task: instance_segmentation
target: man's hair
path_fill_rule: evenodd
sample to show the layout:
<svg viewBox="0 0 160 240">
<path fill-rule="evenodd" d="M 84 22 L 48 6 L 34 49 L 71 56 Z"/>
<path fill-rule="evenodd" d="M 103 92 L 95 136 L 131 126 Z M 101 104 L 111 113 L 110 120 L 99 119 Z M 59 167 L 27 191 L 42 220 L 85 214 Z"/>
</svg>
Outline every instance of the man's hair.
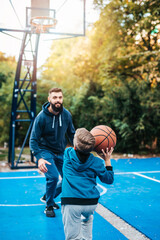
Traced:
<svg viewBox="0 0 160 240">
<path fill-rule="evenodd" d="M 51 88 L 48 93 L 49 94 L 51 94 L 53 92 L 62 92 L 63 95 L 63 92 L 61 88 Z"/>
</svg>

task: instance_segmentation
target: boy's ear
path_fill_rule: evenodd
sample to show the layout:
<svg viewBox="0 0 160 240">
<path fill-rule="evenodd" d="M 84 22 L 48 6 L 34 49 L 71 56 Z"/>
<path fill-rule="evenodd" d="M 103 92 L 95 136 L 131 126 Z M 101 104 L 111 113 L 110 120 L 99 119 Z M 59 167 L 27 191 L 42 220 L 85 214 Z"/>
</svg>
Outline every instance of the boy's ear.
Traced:
<svg viewBox="0 0 160 240">
<path fill-rule="evenodd" d="M 74 150 L 76 150 L 76 147 L 74 145 Z"/>
</svg>

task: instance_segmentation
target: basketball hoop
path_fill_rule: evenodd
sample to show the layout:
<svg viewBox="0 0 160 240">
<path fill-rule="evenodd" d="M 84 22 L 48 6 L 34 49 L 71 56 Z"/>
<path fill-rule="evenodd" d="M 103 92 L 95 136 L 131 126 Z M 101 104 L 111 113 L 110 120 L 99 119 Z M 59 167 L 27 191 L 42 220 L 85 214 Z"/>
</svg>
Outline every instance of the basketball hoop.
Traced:
<svg viewBox="0 0 160 240">
<path fill-rule="evenodd" d="M 31 68 L 33 63 L 33 60 L 24 60 L 24 65 L 29 68 Z"/>
<path fill-rule="evenodd" d="M 51 17 L 45 16 L 38 16 L 36 17 L 32 17 L 30 21 L 30 23 L 32 27 L 32 32 L 35 33 L 39 33 L 37 34 L 43 33 L 47 33 L 47 30 L 50 28 L 52 28 L 56 26 L 57 22 L 57 20 Z"/>
</svg>

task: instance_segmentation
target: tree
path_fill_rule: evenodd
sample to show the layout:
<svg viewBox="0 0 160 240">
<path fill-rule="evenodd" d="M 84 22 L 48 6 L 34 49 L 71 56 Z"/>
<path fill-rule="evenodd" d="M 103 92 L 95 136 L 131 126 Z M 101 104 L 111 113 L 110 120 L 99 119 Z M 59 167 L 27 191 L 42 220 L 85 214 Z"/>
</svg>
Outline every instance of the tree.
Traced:
<svg viewBox="0 0 160 240">
<path fill-rule="evenodd" d="M 116 151 L 128 151 L 136 152 L 140 149 L 148 147 L 152 148 L 154 142 L 157 144 L 156 149 L 158 149 L 158 138 L 160 130 L 159 117 L 159 74 L 160 70 L 159 55 L 159 21 L 159 11 L 160 13 L 159 1 L 155 1 L 111 0 L 112 1 L 95 0 L 96 7 L 100 8 L 101 12 L 99 20 L 94 25 L 93 29 L 87 33 L 86 38 L 78 38 L 70 40 L 62 40 L 54 42 L 51 51 L 51 55 L 43 67 L 42 76 L 44 82 L 54 84 L 63 88 L 68 109 L 72 112 L 74 122 L 76 127 L 84 126 L 90 129 L 95 125 L 104 124 L 108 125 L 114 129 L 118 137 Z"/>
<path fill-rule="evenodd" d="M 160 127 L 158 119 L 159 115 L 159 106 L 158 102 L 159 96 L 159 89 L 160 79 L 159 75 L 160 70 L 159 65 L 159 31 L 153 31 L 154 29 L 158 29 L 160 25 L 159 15 L 160 11 L 159 1 L 125 1 L 113 0 L 106 4 L 102 1 L 95 1 L 98 7 L 99 5 L 102 9 L 100 19 L 96 26 L 95 36 L 100 44 L 100 49 L 97 54 L 97 59 L 101 59 L 101 63 L 99 69 L 99 75 L 104 88 L 105 95 L 109 95 L 113 100 L 112 108 L 114 113 L 112 119 L 117 131 L 121 144 L 118 143 L 121 150 L 127 150 L 123 147 L 127 146 L 128 151 L 132 150 L 136 151 L 137 147 L 140 148 L 148 144 L 151 147 L 160 134 Z M 111 48 L 112 54 L 107 50 Z M 154 122 L 150 120 L 154 118 Z M 97 34 L 102 32 L 104 34 Z M 146 99 L 148 100 L 146 105 Z"/>
<path fill-rule="evenodd" d="M 9 127 L 11 112 L 12 96 L 12 92 L 14 80 L 14 76 L 16 67 L 16 62 L 14 57 L 6 57 L 5 54 L 0 52 L 0 84 L 1 82 L 0 95 L 1 104 L 0 113 L 0 133 L 1 131 L 0 140 L 0 144 L 4 144 L 3 143 L 8 141 L 9 137 Z"/>
</svg>

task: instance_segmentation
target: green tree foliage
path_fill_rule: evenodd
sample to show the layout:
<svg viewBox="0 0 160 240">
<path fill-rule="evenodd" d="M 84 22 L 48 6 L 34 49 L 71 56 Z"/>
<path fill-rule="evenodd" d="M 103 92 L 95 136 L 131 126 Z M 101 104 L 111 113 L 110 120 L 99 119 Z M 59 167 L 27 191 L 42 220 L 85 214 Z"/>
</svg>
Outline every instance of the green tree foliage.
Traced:
<svg viewBox="0 0 160 240">
<path fill-rule="evenodd" d="M 159 140 L 160 132 L 160 67 L 160 52 L 159 48 L 160 44 L 160 6 L 158 0 L 112 0 L 108 1 L 102 0 L 94 0 L 95 6 L 100 9 L 101 13 L 99 19 L 94 25 L 92 30 L 88 31 L 86 37 L 82 37 L 71 39 L 58 40 L 54 41 L 51 49 L 50 56 L 42 67 L 40 76 L 37 82 L 37 113 L 41 110 L 41 106 L 47 99 L 49 89 L 55 86 L 62 87 L 64 94 L 64 105 L 71 111 L 75 127 L 85 127 L 89 130 L 96 125 L 104 124 L 113 128 L 117 135 L 117 145 L 115 150 L 122 152 L 136 152 L 146 148 L 152 150 L 159 151 L 160 144 Z M 9 70 L 3 70 L 4 61 L 1 62 L 0 69 L 2 86 L 1 91 L 7 92 L 9 86 L 7 85 L 10 77 L 7 74 Z M 3 111 L 9 107 L 5 105 Z"/>
<path fill-rule="evenodd" d="M 6 82 L 7 77 L 6 76 L 6 75 L 0 72 L 0 89 L 2 87 L 2 83 Z"/>
<path fill-rule="evenodd" d="M 91 130 L 97 123 L 97 121 L 100 125 L 103 121 L 103 108 L 104 102 L 103 98 L 104 94 L 101 85 L 92 81 L 90 81 L 83 84 L 82 85 L 77 91 L 75 95 L 72 99 L 72 103 L 70 109 L 73 114 L 73 120 L 76 127 L 84 127 L 84 126 L 89 130 Z"/>
<path fill-rule="evenodd" d="M 123 151 L 135 151 L 140 148 L 144 147 L 148 144 L 150 147 L 156 142 L 160 135 L 160 125 L 158 120 L 160 111 L 159 104 L 160 97 L 159 92 L 160 77 L 159 58 L 160 53 L 159 48 L 160 42 L 158 41 L 160 35 L 159 31 L 153 31 L 154 29 L 158 29 L 160 25 L 159 15 L 160 11 L 159 1 L 123 1 L 115 0 L 106 5 L 105 6 L 104 1 L 95 1 L 102 9 L 100 20 L 96 24 L 96 28 L 94 40 L 97 38 L 100 47 L 97 53 L 97 59 L 101 59 L 101 63 L 99 69 L 99 78 L 101 81 L 106 96 L 108 95 L 109 99 L 113 99 L 112 106 L 112 110 L 113 114 L 111 120 L 114 125 L 119 140 L 117 146 L 117 147 Z M 96 34 L 101 32 L 104 34 Z M 111 49 L 112 53 L 109 52 Z"/>
<path fill-rule="evenodd" d="M 0 92 L 0 99 L 1 103 L 0 114 L 0 133 L 1 131 L 0 140 L 0 144 L 2 145 L 3 143 L 8 141 L 9 137 L 9 128 L 11 112 L 12 96 L 13 87 L 15 71 L 16 67 L 16 62 L 14 57 L 6 57 L 4 53 L 0 52 L 0 81 L 1 85 Z"/>
<path fill-rule="evenodd" d="M 160 112 L 159 103 L 160 66 L 159 57 L 160 53 L 159 51 L 160 21 L 159 17 L 160 13 L 159 1 L 119 0 L 104 1 L 102 0 L 94 0 L 95 6 L 101 10 L 100 18 L 94 25 L 93 29 L 87 33 L 87 38 L 80 38 L 69 40 L 63 40 L 54 42 L 49 59 L 43 67 L 42 78 L 60 86 L 64 89 L 66 105 L 72 113 L 76 128 L 84 126 L 90 129 L 95 125 L 104 124 L 111 126 L 116 132 L 118 138 L 116 150 L 121 151 L 135 152 L 145 147 L 152 148 L 154 143 L 157 149 L 159 145 L 160 125 L 158 120 Z"/>
<path fill-rule="evenodd" d="M 87 57 L 87 52 L 85 48 L 85 43 L 84 38 L 79 38 L 78 40 L 76 39 L 69 39 L 61 40 L 53 42 L 53 43 L 50 56 L 46 62 L 42 67 L 42 73 L 41 77 L 46 81 L 50 81 L 50 83 L 58 85 L 71 91 L 71 92 L 76 88 L 81 86 L 82 78 L 82 72 L 80 71 L 85 71 L 86 67 L 84 64 Z"/>
</svg>

